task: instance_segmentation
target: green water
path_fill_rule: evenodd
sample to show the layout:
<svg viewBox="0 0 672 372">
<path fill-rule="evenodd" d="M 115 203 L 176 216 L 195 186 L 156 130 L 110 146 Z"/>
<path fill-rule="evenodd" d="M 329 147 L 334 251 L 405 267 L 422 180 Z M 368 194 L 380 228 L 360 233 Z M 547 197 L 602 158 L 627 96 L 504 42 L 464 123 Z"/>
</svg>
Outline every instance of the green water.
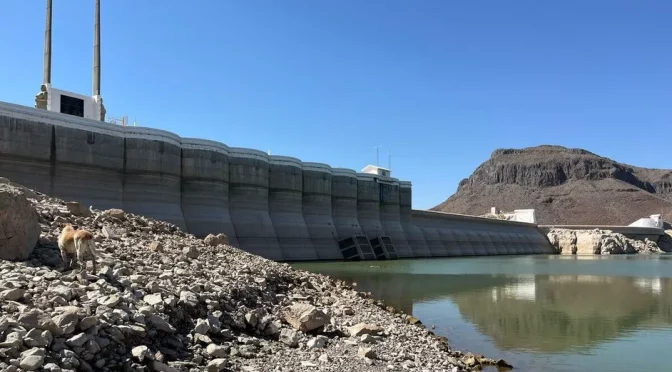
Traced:
<svg viewBox="0 0 672 372">
<path fill-rule="evenodd" d="M 296 263 L 296 268 L 325 274 L 351 282 L 356 282 L 358 290 L 371 292 L 378 298 L 417 317 L 427 326 L 436 325 L 436 333 L 447 337 L 455 349 L 480 353 L 493 358 L 503 358 L 513 364 L 516 371 L 549 371 L 558 372 L 581 371 L 672 371 L 672 256 L 633 256 L 520 256 L 326 263 Z"/>
</svg>

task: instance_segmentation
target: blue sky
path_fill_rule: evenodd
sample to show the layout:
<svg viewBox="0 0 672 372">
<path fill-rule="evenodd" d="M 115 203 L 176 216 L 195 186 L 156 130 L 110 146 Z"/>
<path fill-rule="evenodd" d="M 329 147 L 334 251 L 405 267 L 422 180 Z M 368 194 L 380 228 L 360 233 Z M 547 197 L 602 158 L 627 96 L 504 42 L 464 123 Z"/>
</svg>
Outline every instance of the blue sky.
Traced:
<svg viewBox="0 0 672 372">
<path fill-rule="evenodd" d="M 380 145 L 380 164 L 386 167 L 391 150 L 393 176 L 414 182 L 414 208 L 429 208 L 441 202 L 495 149 L 550 144 L 584 148 L 619 161 L 646 167 L 672 168 L 669 146 L 672 111 L 672 50 L 670 46 L 672 3 L 667 0 L 459 1 L 431 0 L 303 1 L 201 0 L 191 2 L 171 0 L 102 0 L 102 92 L 109 115 L 136 117 L 140 125 L 168 130 L 183 136 L 215 139 L 231 146 L 247 147 L 358 170 L 377 160 L 375 146 Z M 44 0 L 1 0 L 0 5 L 0 31 L 3 53 L 0 59 L 0 100 L 32 106 L 41 83 L 45 8 Z M 54 0 L 52 84 L 57 88 L 91 95 L 94 0 Z"/>
</svg>

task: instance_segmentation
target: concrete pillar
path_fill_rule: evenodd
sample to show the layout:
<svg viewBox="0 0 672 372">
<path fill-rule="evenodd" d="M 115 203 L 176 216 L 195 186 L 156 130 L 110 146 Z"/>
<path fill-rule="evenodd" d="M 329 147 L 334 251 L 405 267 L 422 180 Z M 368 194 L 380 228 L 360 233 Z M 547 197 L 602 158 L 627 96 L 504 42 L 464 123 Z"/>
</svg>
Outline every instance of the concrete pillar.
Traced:
<svg viewBox="0 0 672 372">
<path fill-rule="evenodd" d="M 181 148 L 180 137 L 167 131 L 140 127 L 123 127 L 125 131 L 125 148 L 123 194 L 123 209 L 128 212 L 147 216 L 172 223 L 186 231 L 186 226 L 181 208 Z"/>
<path fill-rule="evenodd" d="M 319 259 L 343 259 L 338 244 L 338 236 L 332 215 L 332 202 L 331 198 L 332 188 L 332 174 L 331 167 L 327 164 L 304 162 L 302 166 L 303 172 L 303 211 L 304 217 L 312 243 Z"/>
<path fill-rule="evenodd" d="M 476 255 L 476 251 L 474 246 L 471 241 L 466 231 L 458 227 L 453 232 L 458 246 L 462 255 L 465 256 L 472 256 Z"/>
<path fill-rule="evenodd" d="M 477 232 L 471 229 L 467 229 L 466 233 L 468 237 L 468 241 L 471 242 L 475 254 L 480 256 L 487 255 L 487 253 L 484 245 L 480 237 Z"/>
<path fill-rule="evenodd" d="M 497 249 L 492 240 L 488 232 L 489 231 L 484 229 L 480 229 L 476 231 L 481 241 L 485 248 L 486 253 L 491 256 L 498 255 L 498 253 Z M 482 226 L 485 227 L 490 228 L 490 226 Z"/>
<path fill-rule="evenodd" d="M 414 257 L 409 245 L 401 223 L 400 210 L 400 193 L 399 180 L 392 178 L 383 178 L 379 178 L 380 196 L 380 218 L 383 229 L 391 239 L 399 257 Z"/>
<path fill-rule="evenodd" d="M 357 172 L 353 170 L 341 168 L 332 168 L 332 214 L 335 226 L 338 236 L 338 241 L 356 235 L 362 235 L 362 231 L 357 216 Z"/>
<path fill-rule="evenodd" d="M 219 142 L 192 138 L 182 138 L 181 143 L 182 186 L 181 199 L 182 209 L 188 231 L 198 237 L 204 237 L 211 233 L 213 234 L 224 233 L 228 238 L 231 245 L 238 246 L 237 240 L 229 212 L 229 147 Z"/>
<path fill-rule="evenodd" d="M 307 226 L 303 214 L 303 176 L 302 163 L 299 159 L 282 156 L 270 156 L 269 183 L 269 212 L 282 254 L 285 260 L 291 261 L 306 260 L 316 260 L 318 257 L 311 241 Z"/>
<path fill-rule="evenodd" d="M 440 221 L 439 225 L 440 227 L 436 229 L 439 233 L 440 238 L 444 246 L 446 251 L 445 255 L 449 257 L 458 256 L 463 256 L 457 238 L 454 233 L 454 223 L 447 221 Z"/>
<path fill-rule="evenodd" d="M 365 173 L 357 173 L 357 179 L 358 183 L 357 187 L 358 195 L 358 219 L 363 232 L 370 240 L 380 235 L 385 235 L 380 218 L 380 198 L 379 185 L 376 181 L 376 175 Z"/>
<path fill-rule="evenodd" d="M 428 249 L 432 257 L 445 257 L 448 255 L 446 247 L 445 247 L 440 234 L 437 220 L 429 215 L 430 212 L 418 211 L 413 211 L 413 220 L 415 225 L 422 233 L 425 241 L 428 247 Z"/>
<path fill-rule="evenodd" d="M 248 252 L 259 255 L 272 260 L 284 260 L 269 213 L 269 159 L 267 154 L 258 150 L 239 148 L 230 148 L 229 157 L 229 206 L 231 218 L 240 247 Z"/>
<path fill-rule="evenodd" d="M 410 247 L 415 257 L 429 257 L 432 255 L 422 232 L 414 223 L 412 215 L 412 186 L 410 181 L 400 181 L 399 183 L 400 191 L 400 216 L 401 224 Z"/>
</svg>

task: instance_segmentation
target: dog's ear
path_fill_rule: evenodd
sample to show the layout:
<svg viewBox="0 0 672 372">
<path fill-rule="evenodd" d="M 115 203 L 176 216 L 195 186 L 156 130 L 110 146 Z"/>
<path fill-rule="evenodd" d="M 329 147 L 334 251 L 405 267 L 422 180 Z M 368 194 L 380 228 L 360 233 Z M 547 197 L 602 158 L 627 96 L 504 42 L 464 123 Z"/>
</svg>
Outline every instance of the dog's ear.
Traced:
<svg viewBox="0 0 672 372">
<path fill-rule="evenodd" d="M 77 225 L 72 225 L 72 226 L 74 230 L 78 230 L 79 226 Z"/>
</svg>

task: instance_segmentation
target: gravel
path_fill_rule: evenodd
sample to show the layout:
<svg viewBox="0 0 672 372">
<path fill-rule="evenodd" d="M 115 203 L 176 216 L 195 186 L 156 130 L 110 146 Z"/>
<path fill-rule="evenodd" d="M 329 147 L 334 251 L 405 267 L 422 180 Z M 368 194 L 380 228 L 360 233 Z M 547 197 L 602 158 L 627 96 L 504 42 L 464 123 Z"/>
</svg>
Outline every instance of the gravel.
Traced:
<svg viewBox="0 0 672 372">
<path fill-rule="evenodd" d="M 468 371 L 478 369 L 480 364 L 495 364 L 494 360 L 452 350 L 444 338 L 435 335 L 410 316 L 397 312 L 346 283 L 326 276 L 293 269 L 289 265 L 268 260 L 227 245 L 226 236 L 218 235 L 203 240 L 182 232 L 174 225 L 117 210 L 97 211 L 36 193 L 30 199 L 38 214 L 42 234 L 28 261 L 0 261 L 0 370 L 88 371 L 403 371 Z M 64 222 L 93 232 L 99 253 L 99 271 L 96 276 L 79 268 L 63 271 L 56 240 Z"/>
</svg>

